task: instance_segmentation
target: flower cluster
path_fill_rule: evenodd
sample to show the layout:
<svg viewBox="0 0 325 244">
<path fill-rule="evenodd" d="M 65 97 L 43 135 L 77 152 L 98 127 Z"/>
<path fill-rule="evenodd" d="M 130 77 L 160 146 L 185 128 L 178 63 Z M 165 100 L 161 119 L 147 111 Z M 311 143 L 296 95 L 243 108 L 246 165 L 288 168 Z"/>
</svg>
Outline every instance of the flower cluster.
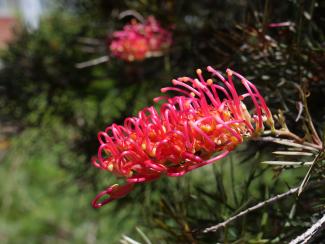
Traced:
<svg viewBox="0 0 325 244">
<path fill-rule="evenodd" d="M 171 91 L 181 94 L 171 97 L 163 96 L 153 100 L 162 103 L 158 112 L 154 107 L 148 107 L 139 112 L 138 116 L 125 119 L 124 125 L 113 124 L 98 134 L 100 145 L 97 158 L 93 160 L 93 164 L 97 167 L 111 172 L 117 176 L 125 178 L 126 184 L 122 186 L 114 185 L 97 195 L 93 202 L 93 206 L 97 208 L 115 199 L 122 197 L 132 190 L 133 184 L 154 180 L 163 175 L 172 176 L 181 176 L 190 171 L 214 162 L 224 157 L 246 138 L 260 134 L 264 128 L 264 123 L 274 129 L 272 116 L 263 98 L 255 86 L 241 75 L 229 69 L 226 70 L 227 78 L 223 77 L 219 72 L 209 66 L 206 70 L 212 74 L 212 78 L 205 80 L 200 69 L 197 70 L 198 78 L 183 77 L 172 80 L 173 86 L 161 89 L 163 93 Z M 234 83 L 234 77 L 240 80 L 244 92 L 239 95 Z M 106 200 L 99 202 L 103 195 L 109 196 Z"/>
<path fill-rule="evenodd" d="M 117 31 L 113 33 L 113 39 L 109 46 L 112 55 L 123 60 L 129 61 L 140 60 L 151 57 L 156 56 L 160 56 L 170 47 L 172 40 L 171 33 L 167 30 L 161 27 L 160 25 L 154 17 L 150 16 L 144 23 L 137 23 L 135 20 L 130 24 L 125 25 L 122 31 Z"/>
</svg>

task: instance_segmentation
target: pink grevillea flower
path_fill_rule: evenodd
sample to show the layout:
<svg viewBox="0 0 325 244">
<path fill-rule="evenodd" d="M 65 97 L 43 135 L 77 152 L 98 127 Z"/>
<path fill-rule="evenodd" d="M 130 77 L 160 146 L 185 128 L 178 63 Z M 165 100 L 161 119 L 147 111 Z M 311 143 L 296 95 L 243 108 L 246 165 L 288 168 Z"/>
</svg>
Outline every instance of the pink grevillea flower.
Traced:
<svg viewBox="0 0 325 244">
<path fill-rule="evenodd" d="M 156 56 L 160 56 L 170 47 L 172 40 L 171 36 L 171 32 L 161 27 L 160 25 L 154 17 L 150 16 L 144 23 L 138 23 L 134 21 L 130 24 L 125 25 L 122 31 L 117 31 L 113 33 L 113 39 L 109 46 L 112 55 L 123 60 L 129 61 L 142 60 L 151 57 Z"/>
<path fill-rule="evenodd" d="M 115 199 L 123 197 L 132 189 L 135 184 L 151 181 L 156 179 L 163 175 L 172 176 L 181 176 L 193 170 L 216 161 L 224 157 L 246 138 L 258 135 L 263 131 L 265 123 L 273 129 L 273 121 L 271 113 L 257 88 L 249 81 L 241 75 L 229 69 L 226 70 L 227 77 L 223 77 L 219 72 L 209 66 L 207 70 L 213 77 L 209 79 L 204 79 L 201 69 L 196 70 L 198 78 L 183 77 L 172 80 L 173 86 L 161 89 L 163 93 L 171 91 L 179 93 L 179 95 L 171 97 L 166 96 L 155 98 L 154 102 L 162 102 L 159 111 L 152 107 L 148 107 L 139 112 L 137 117 L 126 118 L 123 125 L 113 124 L 97 135 L 100 143 L 97 158 L 93 160 L 93 164 L 97 167 L 110 172 L 117 176 L 125 179 L 126 184 L 122 186 L 114 185 L 97 195 L 92 204 L 95 209 Z M 238 90 L 235 86 L 235 79 L 240 81 L 243 92 L 239 94 Z M 105 200 L 99 201 L 105 195 Z"/>
</svg>

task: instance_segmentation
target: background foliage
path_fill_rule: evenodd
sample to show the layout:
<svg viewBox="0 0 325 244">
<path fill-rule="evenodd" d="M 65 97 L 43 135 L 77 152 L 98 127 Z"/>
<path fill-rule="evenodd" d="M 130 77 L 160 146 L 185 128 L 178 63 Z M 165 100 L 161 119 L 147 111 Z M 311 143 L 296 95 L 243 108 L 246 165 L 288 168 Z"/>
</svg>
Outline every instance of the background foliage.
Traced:
<svg viewBox="0 0 325 244">
<path fill-rule="evenodd" d="M 321 1 L 207 1 L 139 0 L 135 1 L 73 0 L 60 0 L 53 12 L 43 18 L 39 29 L 30 33 L 25 27 L 17 30 L 15 40 L 1 53 L 2 67 L 0 71 L 1 140 L 0 191 L 0 243 L 20 243 L 24 242 L 41 243 L 116 243 L 126 235 L 141 242 L 145 242 L 142 232 L 154 243 L 214 243 L 219 242 L 284 243 L 301 233 L 324 212 L 324 186 L 306 192 L 300 198 L 291 197 L 240 219 L 226 229 L 215 233 L 204 234 L 199 230 L 224 220 L 243 209 L 276 194 L 281 193 L 299 184 L 306 173 L 307 168 L 289 169 L 269 167 L 259 164 L 262 160 L 275 158 L 270 153 L 276 146 L 264 143 L 248 142 L 239 148 L 229 157 L 212 166 L 205 167 L 178 179 L 164 179 L 139 187 L 127 197 L 97 210 L 90 208 L 90 201 L 100 189 L 116 181 L 114 177 L 91 166 L 90 159 L 97 151 L 97 132 L 113 122 L 121 123 L 126 116 L 135 115 L 139 109 L 152 103 L 152 98 L 159 94 L 159 90 L 175 77 L 193 74 L 195 69 L 209 65 L 224 70 L 229 67 L 243 74 L 259 86 L 273 112 L 282 109 L 291 129 L 303 136 L 304 120 L 295 121 L 298 113 L 297 104 L 301 99 L 294 83 L 301 85 L 310 91 L 309 105 L 318 131 L 324 130 L 325 112 L 324 100 L 325 88 L 324 16 L 325 4 Z M 169 55 L 140 62 L 128 63 L 111 58 L 108 63 L 82 69 L 74 67 L 78 63 L 107 54 L 107 41 L 111 32 L 128 22 L 130 18 L 118 19 L 119 12 L 132 8 L 145 16 L 154 15 L 166 26 L 173 28 L 174 42 Z M 270 28 L 269 23 L 290 21 L 290 27 Z M 320 169 L 312 178 L 323 178 L 324 171 Z"/>
</svg>

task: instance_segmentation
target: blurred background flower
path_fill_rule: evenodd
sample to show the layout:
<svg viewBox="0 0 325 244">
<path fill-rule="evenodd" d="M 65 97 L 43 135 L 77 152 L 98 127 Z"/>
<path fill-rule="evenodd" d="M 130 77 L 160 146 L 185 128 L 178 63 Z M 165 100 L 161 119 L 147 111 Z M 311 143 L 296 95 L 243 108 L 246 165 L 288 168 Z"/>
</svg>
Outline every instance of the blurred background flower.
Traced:
<svg viewBox="0 0 325 244">
<path fill-rule="evenodd" d="M 130 24 L 125 25 L 121 31 L 116 31 L 112 33 L 112 40 L 109 45 L 109 48 L 113 56 L 128 61 L 142 60 L 146 58 L 161 56 L 167 51 L 170 46 L 172 42 L 172 36 L 171 32 L 162 28 L 159 23 L 153 16 L 149 16 L 143 23 L 138 23 L 134 18 Z"/>
</svg>

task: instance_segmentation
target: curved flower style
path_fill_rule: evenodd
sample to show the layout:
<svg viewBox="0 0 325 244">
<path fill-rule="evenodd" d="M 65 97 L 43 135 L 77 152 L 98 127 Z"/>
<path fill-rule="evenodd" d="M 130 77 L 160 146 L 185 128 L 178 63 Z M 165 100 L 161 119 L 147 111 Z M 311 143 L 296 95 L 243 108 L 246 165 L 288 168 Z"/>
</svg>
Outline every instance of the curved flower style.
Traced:
<svg viewBox="0 0 325 244">
<path fill-rule="evenodd" d="M 129 61 L 142 60 L 146 58 L 156 56 L 160 56 L 170 47 L 172 40 L 171 33 L 160 26 L 160 25 L 154 17 L 150 16 L 144 23 L 138 23 L 134 21 L 130 24 L 125 25 L 122 31 L 117 31 L 113 33 L 113 39 L 109 46 L 112 55 L 123 60 Z"/>
<path fill-rule="evenodd" d="M 241 75 L 227 68 L 227 79 L 210 66 L 206 68 L 218 82 L 211 79 L 204 80 L 201 69 L 197 70 L 198 79 L 183 77 L 172 80 L 173 86 L 161 89 L 162 93 L 175 91 L 181 94 L 173 97 L 159 97 L 154 99 L 155 102 L 162 102 L 159 112 L 153 107 L 148 107 L 139 112 L 138 116 L 125 119 L 124 125 L 113 124 L 98 134 L 100 145 L 98 152 L 98 158 L 93 160 L 93 164 L 97 167 L 111 172 L 117 176 L 125 178 L 126 184 L 122 186 L 114 185 L 97 195 L 93 202 L 93 207 L 97 208 L 113 200 L 124 196 L 132 189 L 134 184 L 151 181 L 156 179 L 163 175 L 172 176 L 181 176 L 192 170 L 214 162 L 224 157 L 246 138 L 258 135 L 264 130 L 264 122 L 273 129 L 274 128 L 272 116 L 263 98 L 255 86 Z M 234 76 L 239 79 L 245 91 L 239 95 L 233 80 Z M 109 196 L 106 200 L 99 202 L 103 195 Z M 249 112 L 248 105 L 253 108 L 253 112 Z"/>
</svg>

